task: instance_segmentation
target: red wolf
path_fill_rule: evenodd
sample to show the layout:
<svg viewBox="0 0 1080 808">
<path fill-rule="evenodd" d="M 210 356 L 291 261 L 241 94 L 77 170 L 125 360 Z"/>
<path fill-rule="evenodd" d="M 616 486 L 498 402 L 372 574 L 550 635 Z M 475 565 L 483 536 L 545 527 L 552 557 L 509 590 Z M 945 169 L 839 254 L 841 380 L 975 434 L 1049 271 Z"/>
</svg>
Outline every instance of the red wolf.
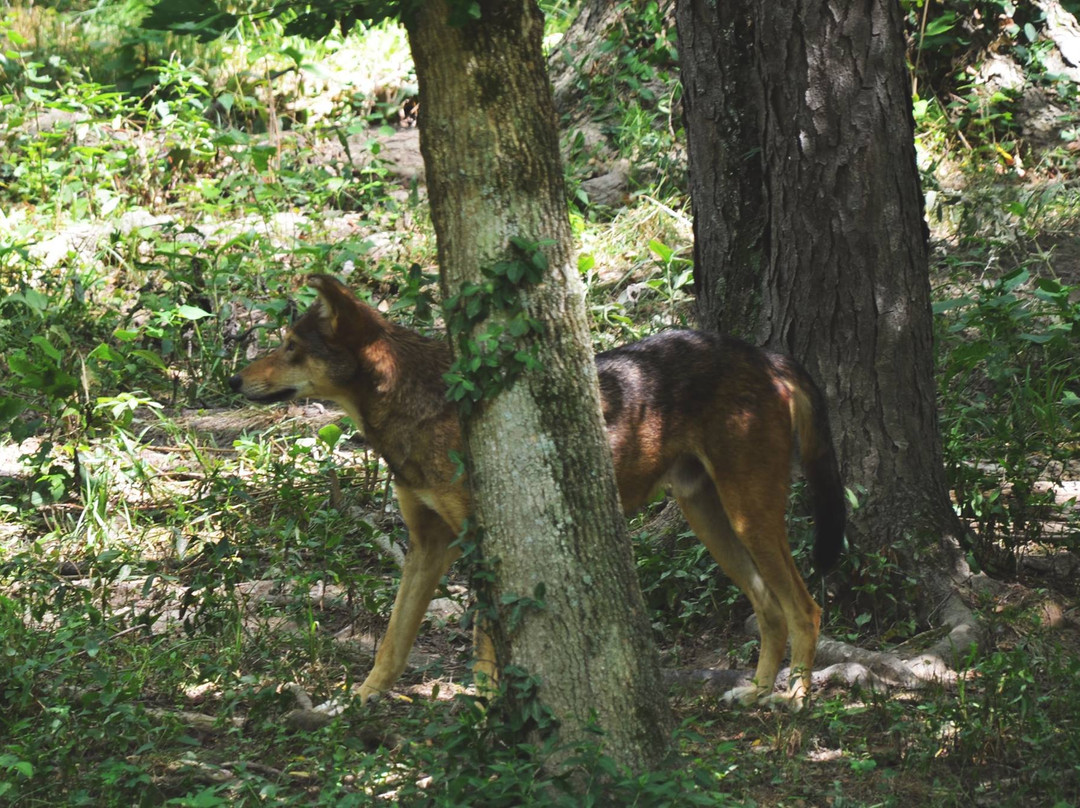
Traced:
<svg viewBox="0 0 1080 808">
<path fill-rule="evenodd" d="M 660 487 L 670 489 L 694 531 L 726 574 L 748 595 L 758 620 L 762 644 L 753 684 L 728 691 L 724 700 L 747 703 L 780 699 L 799 709 L 808 698 L 821 614 L 792 560 L 785 523 L 792 450 L 797 435 L 801 459 L 814 501 L 816 567 L 824 572 L 842 552 L 845 517 L 844 495 L 821 392 L 795 360 L 729 338 L 693 331 L 668 331 L 596 356 L 603 411 L 624 512 L 637 511 Z M 452 362 L 448 345 L 390 322 L 332 277 L 314 274 L 309 281 L 320 297 L 287 333 L 282 344 L 229 379 L 231 388 L 254 402 L 274 402 L 306 397 L 330 400 L 342 406 L 392 472 L 410 543 L 387 632 L 359 694 L 362 701 L 391 687 L 400 676 L 438 582 L 460 553 L 454 543 L 471 511 L 470 489 L 450 454 L 463 449 L 457 407 L 447 400 L 443 376 Z M 790 635 L 792 675 L 786 695 L 771 695 Z"/>
</svg>

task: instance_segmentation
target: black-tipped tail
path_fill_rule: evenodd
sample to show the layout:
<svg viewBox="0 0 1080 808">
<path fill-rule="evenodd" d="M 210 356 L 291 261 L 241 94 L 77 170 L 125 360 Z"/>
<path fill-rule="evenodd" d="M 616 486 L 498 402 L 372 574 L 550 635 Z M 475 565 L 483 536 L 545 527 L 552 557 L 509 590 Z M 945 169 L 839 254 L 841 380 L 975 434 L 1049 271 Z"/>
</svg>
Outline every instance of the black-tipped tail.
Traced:
<svg viewBox="0 0 1080 808">
<path fill-rule="evenodd" d="M 827 456 L 820 456 L 810 463 L 805 464 L 805 471 L 811 490 L 815 528 L 815 536 L 813 552 L 814 566 L 821 573 L 827 572 L 836 564 L 844 548 L 844 539 L 846 520 L 845 497 L 834 452 L 829 442 Z"/>
<path fill-rule="evenodd" d="M 805 475 L 810 489 L 815 525 L 815 538 L 813 552 L 814 566 L 822 574 L 835 565 L 843 551 L 846 520 L 846 499 L 829 425 L 825 399 L 819 388 L 802 369 L 798 367 L 797 382 L 800 394 L 796 396 L 796 423 L 799 434 L 800 453 Z"/>
</svg>

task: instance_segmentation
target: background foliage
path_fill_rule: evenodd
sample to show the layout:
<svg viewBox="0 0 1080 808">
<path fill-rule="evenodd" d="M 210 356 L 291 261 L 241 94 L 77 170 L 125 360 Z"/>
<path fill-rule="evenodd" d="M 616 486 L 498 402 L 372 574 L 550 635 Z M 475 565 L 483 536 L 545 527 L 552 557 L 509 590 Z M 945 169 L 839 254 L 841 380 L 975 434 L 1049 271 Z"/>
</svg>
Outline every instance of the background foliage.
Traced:
<svg viewBox="0 0 1080 808">
<path fill-rule="evenodd" d="M 0 796 L 14 804 L 436 804 L 440 805 L 723 804 L 1072 804 L 1080 791 L 1080 735 L 1075 588 L 1080 243 L 1077 239 L 1078 67 L 1052 14 L 1077 3 L 906 2 L 919 148 L 934 243 L 937 352 L 948 470 L 957 508 L 972 527 L 971 561 L 1010 582 L 1006 594 L 982 605 L 995 643 L 952 683 L 902 697 L 826 691 L 805 717 L 722 711 L 700 686 L 678 688 L 680 767 L 631 779 L 591 749 L 580 749 L 585 797 L 542 774 L 547 749 L 525 747 L 509 727 L 487 720 L 462 688 L 469 638 L 455 617 L 461 590 L 448 580 L 443 612 L 432 618 L 402 695 L 308 733 L 282 721 L 295 702 L 289 682 L 320 698 L 364 675 L 394 592 L 394 548 L 404 540 L 383 469 L 337 414 L 306 407 L 238 411 L 224 381 L 312 299 L 299 280 L 310 271 L 334 272 L 405 324 L 438 329 L 434 248 L 414 163 L 415 83 L 402 30 L 386 20 L 394 4 L 262 8 L 122 2 L 9 5 L 0 26 L 0 720 Z M 559 47 L 577 6 L 546 2 L 553 70 L 569 78 L 563 137 L 572 219 L 600 349 L 687 320 L 690 289 L 690 231 L 670 3 L 626 3 L 587 60 Z M 685 669 L 749 664 L 755 644 L 737 628 L 749 611 L 693 539 L 655 518 L 659 503 L 635 522 L 641 581 L 668 664 Z M 829 633 L 868 645 L 888 645 L 920 634 L 906 608 L 918 587 L 890 558 L 854 555 L 845 574 L 852 584 L 831 612 Z M 794 515 L 796 544 L 809 533 Z"/>
</svg>

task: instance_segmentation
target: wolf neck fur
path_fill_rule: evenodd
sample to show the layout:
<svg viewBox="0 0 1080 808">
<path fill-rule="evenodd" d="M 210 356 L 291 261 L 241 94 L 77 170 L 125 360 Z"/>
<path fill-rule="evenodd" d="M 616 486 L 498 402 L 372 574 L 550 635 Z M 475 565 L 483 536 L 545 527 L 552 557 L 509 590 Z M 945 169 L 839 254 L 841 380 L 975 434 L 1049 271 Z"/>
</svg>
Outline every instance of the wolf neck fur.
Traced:
<svg viewBox="0 0 1080 808">
<path fill-rule="evenodd" d="M 428 442 L 424 436 L 435 424 L 451 421 L 453 430 L 457 431 L 457 418 L 453 406 L 446 398 L 446 386 L 443 376 L 450 364 L 450 352 L 445 343 L 388 322 L 386 330 L 359 352 L 357 373 L 343 388 L 339 403 L 363 432 L 367 441 L 385 460 L 397 478 L 412 478 L 417 454 L 426 451 Z"/>
</svg>

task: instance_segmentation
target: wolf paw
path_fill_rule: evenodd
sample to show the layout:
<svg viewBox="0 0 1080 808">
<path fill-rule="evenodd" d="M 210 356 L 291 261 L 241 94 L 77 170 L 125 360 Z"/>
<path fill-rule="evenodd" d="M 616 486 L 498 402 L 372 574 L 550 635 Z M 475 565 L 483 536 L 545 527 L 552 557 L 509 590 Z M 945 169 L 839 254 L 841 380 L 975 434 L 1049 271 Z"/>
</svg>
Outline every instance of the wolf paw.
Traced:
<svg viewBox="0 0 1080 808">
<path fill-rule="evenodd" d="M 766 700 L 770 696 L 767 692 L 754 685 L 747 685 L 733 688 L 724 693 L 721 697 L 721 702 L 729 706 L 737 704 L 744 707 L 753 706 Z"/>
<path fill-rule="evenodd" d="M 774 710 L 785 710 L 795 713 L 802 711 L 809 702 L 809 696 L 807 692 L 801 688 L 796 689 L 791 689 L 783 693 L 770 694 L 763 702 L 768 704 Z"/>
<path fill-rule="evenodd" d="M 384 691 L 376 689 L 366 684 L 362 684 L 357 688 L 355 686 L 353 692 L 357 697 L 361 705 L 377 701 L 384 696 Z"/>
<path fill-rule="evenodd" d="M 808 702 L 808 695 L 800 689 L 779 693 L 771 693 L 751 685 L 738 687 L 732 689 L 723 694 L 721 701 L 726 705 L 733 705 L 737 704 L 744 707 L 757 706 L 765 706 L 775 711 L 786 710 L 795 713 L 803 710 Z"/>
</svg>

